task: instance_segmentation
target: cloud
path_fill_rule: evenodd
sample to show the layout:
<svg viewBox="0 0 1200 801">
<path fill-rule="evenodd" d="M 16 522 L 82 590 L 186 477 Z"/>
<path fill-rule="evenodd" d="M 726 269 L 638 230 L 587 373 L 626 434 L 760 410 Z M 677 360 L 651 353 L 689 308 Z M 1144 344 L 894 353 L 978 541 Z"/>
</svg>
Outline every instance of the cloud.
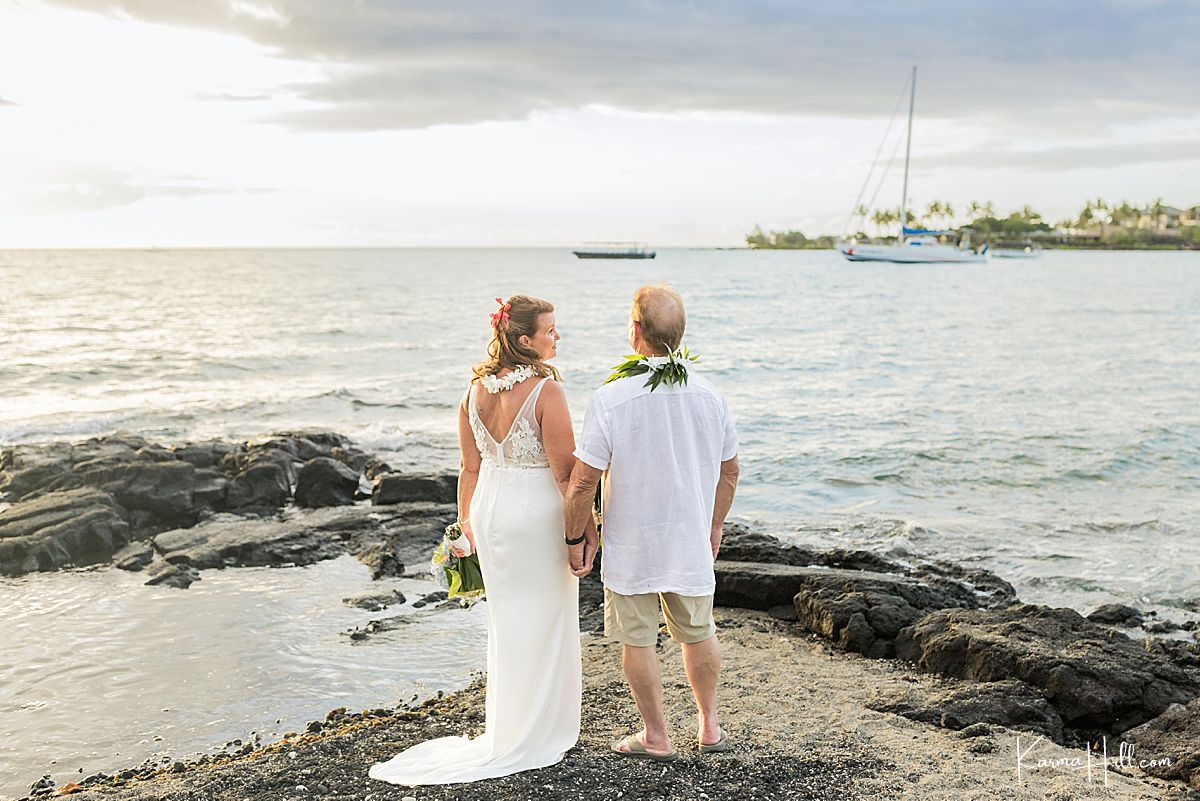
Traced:
<svg viewBox="0 0 1200 801">
<path fill-rule="evenodd" d="M 759 0 L 675 2 L 647 0 L 583 3 L 525 0 L 424 3 L 413 0 L 331 3 L 326 0 L 111 0 L 106 7 L 117 17 L 221 31 L 264 44 L 280 57 L 323 65 L 326 80 L 284 88 L 312 105 L 271 119 L 298 129 L 378 130 L 525 118 L 540 110 L 603 105 L 640 111 L 729 111 L 857 117 L 889 114 L 911 63 L 922 65 L 917 108 L 924 117 L 981 120 L 1000 127 L 1038 123 L 1050 129 L 1084 131 L 1111 124 L 1115 115 L 1200 114 L 1200 48 L 1193 48 L 1191 32 L 1200 29 L 1200 5 L 1187 0 L 972 3 L 920 0 L 909 3 Z M 95 0 L 51 0 L 60 5 L 94 12 Z"/>
<path fill-rule="evenodd" d="M 1195 141 L 1172 140 L 1136 143 L 1064 146 L 1033 150 L 990 150 L 978 149 L 957 151 L 934 157 L 913 158 L 913 167 L 928 169 L 947 166 L 989 169 L 1050 170 L 1099 169 L 1150 163 L 1200 160 L 1200 148 Z"/>
<path fill-rule="evenodd" d="M 19 105 L 2 97 L 0 97 L 0 107 L 9 106 L 16 106 Z"/>
<path fill-rule="evenodd" d="M 1 204 L 21 213 L 50 214 L 93 211 L 130 205 L 149 198 L 188 197 L 251 192 L 256 193 L 275 191 L 270 189 L 221 186 L 190 176 L 150 177 L 123 168 L 92 165 L 77 165 L 57 168 L 28 176 L 15 184 L 26 187 L 22 193 L 6 198 L 0 197 Z"/>
<path fill-rule="evenodd" d="M 219 92 L 211 93 L 200 93 L 195 96 L 197 100 L 205 101 L 226 102 L 235 102 L 239 103 L 248 102 L 262 102 L 272 100 L 272 95 L 267 92 L 253 92 L 243 93 Z"/>
</svg>

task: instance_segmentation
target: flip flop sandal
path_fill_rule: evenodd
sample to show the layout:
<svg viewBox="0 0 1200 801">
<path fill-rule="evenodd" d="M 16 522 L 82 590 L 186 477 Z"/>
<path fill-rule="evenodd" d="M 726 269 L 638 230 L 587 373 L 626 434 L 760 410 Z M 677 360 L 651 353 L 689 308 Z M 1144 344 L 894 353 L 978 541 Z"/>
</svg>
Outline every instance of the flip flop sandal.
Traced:
<svg viewBox="0 0 1200 801">
<path fill-rule="evenodd" d="M 655 761 L 670 762 L 680 759 L 678 752 L 673 751 L 668 754 L 658 754 L 647 751 L 642 743 L 637 739 L 637 735 L 633 734 L 618 742 L 611 745 L 610 748 L 613 752 L 625 757 L 642 758 L 647 758 Z M 630 751 L 623 751 L 617 747 L 623 743 L 628 747 Z"/>
<path fill-rule="evenodd" d="M 732 748 L 728 740 L 728 736 L 723 728 L 719 728 L 720 734 L 720 738 L 717 742 L 709 744 L 702 743 L 698 743 L 698 749 L 700 753 L 717 753 L 729 751 Z"/>
</svg>

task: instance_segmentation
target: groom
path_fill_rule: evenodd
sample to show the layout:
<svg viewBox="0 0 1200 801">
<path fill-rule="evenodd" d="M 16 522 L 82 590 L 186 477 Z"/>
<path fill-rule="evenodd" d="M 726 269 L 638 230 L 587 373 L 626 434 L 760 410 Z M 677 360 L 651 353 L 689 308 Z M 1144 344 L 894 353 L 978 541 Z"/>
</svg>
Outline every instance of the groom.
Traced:
<svg viewBox="0 0 1200 801">
<path fill-rule="evenodd" d="M 572 572 L 579 577 L 590 572 L 598 544 L 593 532 L 582 542 L 571 544 L 585 532 L 598 481 L 605 470 L 603 505 L 605 636 L 623 644 L 623 669 L 645 728 L 612 746 L 617 753 L 663 760 L 679 758 L 672 746 L 662 707 L 662 688 L 656 649 L 661 602 L 670 636 L 681 645 L 684 667 L 699 710 L 698 747 L 701 752 L 725 751 L 729 745 L 717 717 L 717 689 L 721 658 L 712 611 L 715 582 L 713 564 L 719 549 L 723 524 L 733 499 L 738 476 L 737 437 L 727 403 L 710 382 L 698 374 L 679 381 L 678 364 L 691 365 L 678 354 L 686 323 L 681 295 L 666 285 L 642 286 L 634 295 L 629 324 L 630 343 L 649 369 L 608 383 L 597 390 L 589 403 L 575 456 L 577 460 L 564 503 Z"/>
</svg>

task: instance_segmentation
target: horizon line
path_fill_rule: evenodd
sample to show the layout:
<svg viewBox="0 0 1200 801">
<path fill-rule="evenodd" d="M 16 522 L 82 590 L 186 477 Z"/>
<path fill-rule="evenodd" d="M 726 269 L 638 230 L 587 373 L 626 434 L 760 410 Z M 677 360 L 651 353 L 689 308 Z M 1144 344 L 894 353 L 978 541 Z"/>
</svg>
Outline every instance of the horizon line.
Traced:
<svg viewBox="0 0 1200 801">
<path fill-rule="evenodd" d="M 186 250 L 444 250 L 485 249 L 489 250 L 510 249 L 562 249 L 566 250 L 579 249 L 581 245 L 522 244 L 518 245 L 400 245 L 282 245 L 268 244 L 246 245 L 228 244 L 224 245 L 181 245 L 177 246 L 145 245 L 61 246 L 0 246 L 0 252 L 37 251 L 127 251 L 160 252 Z M 735 249 L 754 250 L 748 245 L 697 245 L 670 244 L 651 246 L 656 249 L 691 250 L 730 250 Z"/>
</svg>

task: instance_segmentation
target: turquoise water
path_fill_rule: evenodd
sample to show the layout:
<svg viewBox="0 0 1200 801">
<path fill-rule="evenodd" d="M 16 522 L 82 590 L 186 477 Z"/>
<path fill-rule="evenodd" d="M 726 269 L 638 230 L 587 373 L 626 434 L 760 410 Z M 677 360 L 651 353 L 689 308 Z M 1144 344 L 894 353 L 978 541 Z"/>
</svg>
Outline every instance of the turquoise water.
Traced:
<svg viewBox="0 0 1200 801">
<path fill-rule="evenodd" d="M 831 252 L 661 251 L 654 262 L 580 262 L 563 250 L 349 250 L 0 252 L 0 444 L 86 437 L 126 428 L 167 443 L 211 436 L 247 437 L 282 428 L 321 426 L 344 432 L 401 467 L 451 469 L 457 464 L 455 410 L 473 363 L 483 355 L 494 296 L 526 291 L 554 301 L 562 336 L 558 358 L 577 426 L 591 389 L 624 352 L 629 298 L 641 282 L 669 279 L 689 305 L 688 343 L 729 401 L 739 427 L 743 471 L 732 518 L 761 523 L 796 541 L 872 548 L 902 559 L 942 558 L 989 567 L 1013 583 L 1024 600 L 1089 609 L 1115 599 L 1183 620 L 1183 602 L 1200 594 L 1200 253 L 1048 253 L 1039 261 L 950 266 L 848 264 Z M 22 791 L 82 731 L 107 731 L 88 768 L 131 764 L 167 745 L 181 751 L 274 727 L 275 718 L 309 719 L 334 706 L 389 704 L 412 689 L 430 691 L 430 659 L 443 660 L 448 688 L 483 666 L 483 646 L 448 652 L 436 628 L 411 627 L 379 645 L 349 646 L 344 619 L 386 616 L 338 609 L 339 598 L 369 583 L 360 569 L 315 566 L 289 571 L 225 571 L 181 593 L 78 572 L 0 581 L 0 608 L 22 610 L 2 630 L 0 722 L 21 776 L 0 776 L 0 793 Z M 200 686 L 193 706 L 232 710 L 214 730 L 202 713 L 124 721 L 105 703 L 87 703 L 130 667 L 121 663 L 76 674 L 73 694 L 55 683 L 79 645 L 131 652 L 163 641 L 146 598 L 167 594 L 179 619 L 209 603 L 215 616 L 240 614 L 246 597 L 265 590 L 309 599 L 310 613 L 278 621 L 222 649 L 222 627 L 203 628 L 188 645 Z M 288 693 L 228 678 L 252 671 L 275 678 L 280 654 L 323 637 L 327 644 L 286 669 Z M 89 614 L 61 614 L 54 604 L 69 595 L 122 598 Z M 332 693 L 351 649 L 362 676 Z M 152 665 L 143 668 L 150 699 L 163 694 Z M 142 750 L 117 749 L 132 737 Z"/>
</svg>

